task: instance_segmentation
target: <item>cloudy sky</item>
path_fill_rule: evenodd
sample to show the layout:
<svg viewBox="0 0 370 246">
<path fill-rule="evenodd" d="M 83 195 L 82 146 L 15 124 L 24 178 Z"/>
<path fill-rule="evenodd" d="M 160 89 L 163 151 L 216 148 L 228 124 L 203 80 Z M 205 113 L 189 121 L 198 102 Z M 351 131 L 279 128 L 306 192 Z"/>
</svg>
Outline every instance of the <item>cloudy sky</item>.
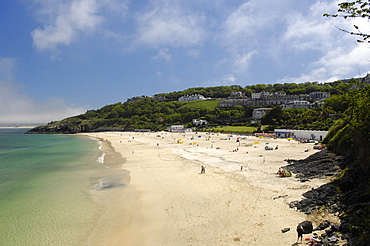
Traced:
<svg viewBox="0 0 370 246">
<path fill-rule="evenodd" d="M 97 109 L 105 105 L 125 101 L 129 97 L 184 90 L 188 88 L 227 85 L 247 85 L 261 83 L 270 84 L 274 83 L 318 81 L 322 82 L 361 76 L 370 70 L 370 47 L 366 44 L 358 44 L 355 37 L 340 31 L 336 27 L 348 29 L 355 23 L 366 29 L 370 24 L 362 20 L 346 20 L 323 17 L 323 13 L 336 13 L 338 1 L 327 0 L 120 0 L 0 0 L 0 123 L 40 123 L 57 120 L 84 112 L 88 109 Z"/>
</svg>

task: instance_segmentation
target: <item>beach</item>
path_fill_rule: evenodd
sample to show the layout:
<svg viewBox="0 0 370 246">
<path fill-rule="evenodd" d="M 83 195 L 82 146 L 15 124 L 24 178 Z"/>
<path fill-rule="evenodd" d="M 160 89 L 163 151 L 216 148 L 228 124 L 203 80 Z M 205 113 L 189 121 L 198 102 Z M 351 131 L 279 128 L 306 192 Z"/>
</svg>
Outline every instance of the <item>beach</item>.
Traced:
<svg viewBox="0 0 370 246">
<path fill-rule="evenodd" d="M 295 200 L 300 200 L 302 193 L 328 182 L 328 179 L 318 179 L 303 183 L 293 177 L 280 178 L 276 173 L 280 167 L 287 165 L 286 159 L 303 159 L 321 150 L 313 149 L 314 143 L 301 143 L 292 140 L 210 133 L 178 133 L 160 132 L 156 133 L 112 132 L 101 132 L 99 133 L 83 133 L 78 135 L 93 137 L 108 143 L 113 150 L 124 158 L 124 162 L 120 161 L 121 168 L 128 172 L 129 184 L 125 186 L 122 195 L 114 198 L 115 204 L 98 222 L 96 228 L 110 226 L 109 232 L 104 237 L 104 243 L 98 240 L 99 234 L 94 233 L 89 241 L 89 245 L 222 245 L 292 245 L 297 241 L 296 225 L 305 220 L 312 220 L 315 226 L 326 219 L 335 220 L 335 217 L 323 214 L 307 215 L 290 208 L 288 203 Z M 288 232 L 282 233 L 283 228 L 290 228 Z M 201 166 L 204 166 L 205 173 L 201 173 Z M 273 150 L 264 150 L 267 145 Z M 114 162 L 114 156 L 109 162 Z"/>
</svg>

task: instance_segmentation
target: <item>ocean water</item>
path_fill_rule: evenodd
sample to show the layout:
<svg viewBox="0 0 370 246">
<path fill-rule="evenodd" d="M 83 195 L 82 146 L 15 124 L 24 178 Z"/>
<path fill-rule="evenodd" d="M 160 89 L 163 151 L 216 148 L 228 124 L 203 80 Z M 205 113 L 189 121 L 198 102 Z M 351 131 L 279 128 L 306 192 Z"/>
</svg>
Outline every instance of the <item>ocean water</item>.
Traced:
<svg viewBox="0 0 370 246">
<path fill-rule="evenodd" d="M 123 186 L 122 175 L 104 164 L 104 153 L 98 141 L 87 137 L 64 135 L 48 135 L 38 134 L 34 135 L 22 134 L 26 129 L 0 129 L 0 245 L 95 245 L 89 240 L 99 220 L 107 210 L 107 202 L 101 202 L 106 196 L 105 192 L 111 188 L 118 189 Z"/>
</svg>

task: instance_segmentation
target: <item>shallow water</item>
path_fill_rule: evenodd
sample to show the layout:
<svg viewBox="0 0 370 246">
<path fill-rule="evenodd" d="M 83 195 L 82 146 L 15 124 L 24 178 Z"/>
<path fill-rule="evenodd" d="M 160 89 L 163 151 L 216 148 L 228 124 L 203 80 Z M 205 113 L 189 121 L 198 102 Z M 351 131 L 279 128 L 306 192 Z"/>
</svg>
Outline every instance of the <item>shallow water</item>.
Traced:
<svg viewBox="0 0 370 246">
<path fill-rule="evenodd" d="M 23 135 L 24 129 L 0 129 L 0 245 L 88 245 L 92 234 L 111 202 L 106 194 L 108 190 L 124 188 L 123 173 L 118 171 L 118 167 L 107 166 L 104 160 L 105 153 L 101 149 L 97 140 L 85 137 L 65 135 Z"/>
</svg>

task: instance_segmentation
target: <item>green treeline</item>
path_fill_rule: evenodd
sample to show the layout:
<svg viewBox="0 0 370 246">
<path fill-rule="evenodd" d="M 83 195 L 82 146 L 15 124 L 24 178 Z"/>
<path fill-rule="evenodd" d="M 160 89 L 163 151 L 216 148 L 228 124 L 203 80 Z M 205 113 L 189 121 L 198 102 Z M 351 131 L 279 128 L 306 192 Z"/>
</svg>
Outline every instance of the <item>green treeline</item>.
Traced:
<svg viewBox="0 0 370 246">
<path fill-rule="evenodd" d="M 335 121 L 325 141 L 332 150 L 338 154 L 350 156 L 353 158 L 353 162 L 358 162 L 358 167 L 365 175 L 370 177 L 370 158 L 368 158 L 368 152 L 370 149 L 370 85 L 360 81 L 355 81 L 351 85 L 353 86 L 347 90 L 341 95 L 333 98 L 329 98 L 328 102 L 338 101 L 334 103 L 342 112 L 342 116 L 339 120 Z"/>
<path fill-rule="evenodd" d="M 46 132 L 66 132 L 73 133 L 109 129 L 131 130 L 136 129 L 166 130 L 167 126 L 181 124 L 192 127 L 192 119 L 203 119 L 209 121 L 207 126 L 211 127 L 222 125 L 251 126 L 252 114 L 254 109 L 262 106 L 238 106 L 227 108 L 220 108 L 219 104 L 221 100 L 229 97 L 231 92 L 241 91 L 248 97 L 254 92 L 266 91 L 271 92 L 283 92 L 287 94 L 306 94 L 317 91 L 323 91 L 331 93 L 332 97 L 326 100 L 325 106 L 312 109 L 305 108 L 301 109 L 283 109 L 279 106 L 267 105 L 262 107 L 273 107 L 260 122 L 264 125 L 269 125 L 267 129 L 282 128 L 328 130 L 341 115 L 348 105 L 342 96 L 348 83 L 338 81 L 331 83 L 320 84 L 316 82 L 309 82 L 301 84 L 290 83 L 278 84 L 260 84 L 243 87 L 236 85 L 230 86 L 204 87 L 192 88 L 179 92 L 157 94 L 153 98 L 147 97 L 134 102 L 119 103 L 108 105 L 96 110 L 90 110 L 83 114 L 52 123 L 37 129 Z M 178 98 L 182 95 L 200 94 L 206 97 L 210 97 L 214 100 L 179 102 Z M 260 126 L 253 122 L 252 126 Z"/>
<path fill-rule="evenodd" d="M 321 84 L 317 82 L 308 82 L 300 84 L 294 83 L 268 84 L 249 85 L 244 88 L 238 85 L 227 86 L 207 87 L 202 87 L 190 88 L 183 91 L 167 93 L 160 93 L 155 95 L 155 97 L 165 97 L 165 101 L 175 101 L 182 96 L 196 94 L 200 94 L 206 97 L 215 98 L 225 98 L 229 97 L 231 92 L 235 92 L 239 91 L 244 93 L 244 95 L 250 97 L 252 93 L 257 93 L 262 91 L 277 92 L 284 92 L 289 95 L 306 94 L 313 92 L 319 91 L 331 93 L 333 95 L 340 94 L 344 88 L 347 81 L 335 81 L 337 82 L 325 83 Z"/>
</svg>

